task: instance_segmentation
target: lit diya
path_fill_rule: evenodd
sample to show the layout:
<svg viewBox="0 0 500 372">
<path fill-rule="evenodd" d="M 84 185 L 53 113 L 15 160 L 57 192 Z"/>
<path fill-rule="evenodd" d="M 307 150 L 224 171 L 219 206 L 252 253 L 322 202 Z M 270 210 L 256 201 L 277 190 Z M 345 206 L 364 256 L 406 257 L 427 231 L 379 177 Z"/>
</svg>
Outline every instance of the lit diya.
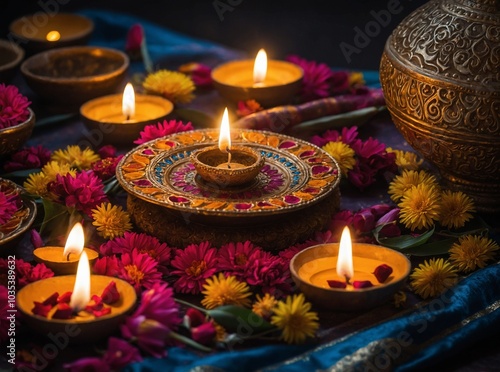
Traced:
<svg viewBox="0 0 500 372">
<path fill-rule="evenodd" d="M 209 146 L 196 151 L 191 156 L 192 162 L 199 176 L 208 183 L 212 183 L 220 187 L 225 187 L 238 186 L 249 182 L 257 176 L 264 164 L 265 160 L 258 152 L 247 146 L 233 146 L 231 142 L 231 138 L 228 114 L 227 108 L 225 108 L 221 122 L 218 146 Z"/>
<path fill-rule="evenodd" d="M 322 244 L 307 248 L 295 255 L 290 262 L 290 268 L 293 280 L 308 299 L 319 307 L 341 311 L 366 310 L 385 304 L 404 285 L 411 269 L 411 264 L 406 256 L 394 250 L 377 245 L 361 243 L 352 243 L 349 230 L 346 226 L 343 231 L 340 243 Z"/>
<path fill-rule="evenodd" d="M 123 94 L 117 94 L 104 96 L 93 99 L 83 104 L 80 108 L 80 113 L 84 123 L 90 132 L 94 132 L 98 131 L 97 135 L 101 136 L 106 143 L 121 144 L 130 144 L 139 137 L 141 132 L 147 124 L 156 124 L 166 119 L 173 109 L 173 103 L 165 98 L 156 95 L 136 94 L 131 83 L 128 83 L 125 88 Z"/>
<path fill-rule="evenodd" d="M 136 303 L 137 296 L 134 288 L 128 283 L 120 279 L 101 275 L 90 275 L 90 266 L 86 252 L 82 252 L 79 262 L 76 275 L 59 276 L 45 279 L 31 283 L 19 290 L 16 300 L 18 308 L 24 315 L 23 321 L 34 330 L 49 337 L 65 337 L 68 343 L 88 343 L 103 339 L 115 332 Z"/>
<path fill-rule="evenodd" d="M 238 60 L 225 63 L 217 67 L 212 70 L 212 79 L 215 87 L 223 97 L 233 102 L 243 101 L 253 99 L 264 107 L 271 107 L 289 103 L 296 94 L 300 91 L 303 77 L 303 70 L 295 64 L 286 61 L 268 60 L 265 50 L 261 49 L 257 54 L 255 60 Z"/>
<path fill-rule="evenodd" d="M 51 246 L 42 247 L 38 248 L 33 251 L 35 261 L 43 263 L 54 272 L 55 275 L 61 275 L 74 274 L 76 273 L 80 255 L 85 252 L 91 264 L 98 258 L 98 252 L 89 248 L 84 248 L 84 233 L 82 223 L 76 223 L 70 232 L 66 241 L 65 247 Z"/>
</svg>

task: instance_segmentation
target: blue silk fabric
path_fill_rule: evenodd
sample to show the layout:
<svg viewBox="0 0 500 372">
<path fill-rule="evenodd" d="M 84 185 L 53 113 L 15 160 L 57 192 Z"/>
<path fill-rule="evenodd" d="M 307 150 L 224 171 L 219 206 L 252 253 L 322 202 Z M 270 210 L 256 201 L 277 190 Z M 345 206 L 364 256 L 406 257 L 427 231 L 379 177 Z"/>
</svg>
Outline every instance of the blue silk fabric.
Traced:
<svg viewBox="0 0 500 372">
<path fill-rule="evenodd" d="M 126 367 L 125 371 L 278 371 L 366 371 L 389 370 L 403 371 L 420 369 L 456 355 L 474 343 L 492 334 L 500 325 L 500 265 L 496 264 L 471 274 L 441 296 L 411 309 L 403 311 L 393 318 L 322 345 L 310 344 L 296 346 L 276 344 L 241 350 L 219 352 L 208 355 L 177 347 L 169 348 L 167 356 L 162 359 L 148 358 L 141 362 Z M 144 27 L 149 52 L 155 66 L 189 62 L 201 62 L 213 66 L 223 61 L 245 57 L 244 52 L 232 50 L 210 42 L 194 39 L 131 16 L 94 10 L 80 12 L 94 21 L 96 27 L 90 44 L 123 50 L 128 30 L 132 24 L 139 23 Z M 377 72 L 365 72 L 366 85 L 375 86 L 379 85 Z M 135 62 L 131 64 L 132 72 L 144 72 L 142 63 Z"/>
</svg>

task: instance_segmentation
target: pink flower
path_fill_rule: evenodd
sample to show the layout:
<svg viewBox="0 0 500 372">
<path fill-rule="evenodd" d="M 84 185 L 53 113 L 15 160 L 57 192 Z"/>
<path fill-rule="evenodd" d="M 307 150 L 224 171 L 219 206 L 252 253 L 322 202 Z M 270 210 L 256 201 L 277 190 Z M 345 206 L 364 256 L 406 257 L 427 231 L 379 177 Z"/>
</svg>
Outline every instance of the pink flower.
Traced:
<svg viewBox="0 0 500 372">
<path fill-rule="evenodd" d="M 141 288 L 152 288 L 155 282 L 159 281 L 162 275 L 157 268 L 158 262 L 156 261 L 147 254 L 141 253 L 135 248 L 131 253 L 124 253 L 121 257 L 119 268 L 119 277 L 129 282 L 136 290 L 139 294 Z"/>
<path fill-rule="evenodd" d="M 111 370 L 116 371 L 120 370 L 126 366 L 131 363 L 138 362 L 142 361 L 142 357 L 138 349 L 133 346 L 128 342 L 122 339 L 115 337 L 110 337 L 108 341 L 108 348 L 102 359 L 110 368 Z"/>
<path fill-rule="evenodd" d="M 354 215 L 352 211 L 348 210 L 341 210 L 334 215 L 330 224 L 329 228 L 332 233 L 334 237 L 335 241 L 340 241 L 340 237 L 343 229 L 346 226 L 350 226 L 352 223 Z"/>
<path fill-rule="evenodd" d="M 249 264 L 249 257 L 253 255 L 256 251 L 260 251 L 262 249 L 253 245 L 249 240 L 245 242 L 229 243 L 219 248 L 217 257 L 218 261 L 218 267 L 220 271 L 226 271 L 229 275 L 233 275 L 238 278 L 242 278 Z"/>
<path fill-rule="evenodd" d="M 114 277 L 117 276 L 120 270 L 119 262 L 116 256 L 105 256 L 107 257 L 98 258 L 95 262 L 92 269 L 94 274 Z"/>
<path fill-rule="evenodd" d="M 155 320 L 148 319 L 143 315 L 127 317 L 124 324 L 121 327 L 121 333 L 124 338 L 130 340 L 134 340 L 140 348 L 156 358 L 162 357 L 166 355 L 166 348 L 167 340 L 171 331 L 168 327 Z"/>
<path fill-rule="evenodd" d="M 114 176 L 116 172 L 116 168 L 123 155 L 119 155 L 121 156 L 103 158 L 91 164 L 91 169 L 101 180 L 105 181 Z"/>
<path fill-rule="evenodd" d="M 203 345 L 210 345 L 214 341 L 216 334 L 216 330 L 214 324 L 211 322 L 206 322 L 196 327 L 191 328 L 191 336 L 194 341 L 199 343 Z"/>
<path fill-rule="evenodd" d="M 105 145 L 98 149 L 98 154 L 102 159 L 110 157 L 116 157 L 117 151 L 116 147 L 112 145 Z"/>
<path fill-rule="evenodd" d="M 363 233 L 370 232 L 375 226 L 375 216 L 373 213 L 371 208 L 364 208 L 354 214 L 353 218 L 352 225 L 357 231 Z"/>
<path fill-rule="evenodd" d="M 186 321 L 188 325 L 187 324 L 187 328 L 196 327 L 206 322 L 206 316 L 202 312 L 197 309 L 190 307 L 186 310 L 185 317 Z"/>
<path fill-rule="evenodd" d="M 4 192 L 0 191 L 0 226 L 8 222 L 18 209 L 17 201 L 17 197 L 12 195 L 8 196 Z"/>
<path fill-rule="evenodd" d="M 198 245 L 194 244 L 189 245 L 184 249 L 176 249 L 175 257 L 170 264 L 176 269 L 170 273 L 179 277 L 174 284 L 174 288 L 177 292 L 184 293 L 198 294 L 202 291 L 205 280 L 217 272 L 217 261 L 216 257 L 217 249 L 212 247 L 209 242 L 203 242 Z"/>
<path fill-rule="evenodd" d="M 4 167 L 5 171 L 10 172 L 18 170 L 28 169 L 41 168 L 50 160 L 51 155 L 51 151 L 45 148 L 41 145 L 37 145 L 39 146 L 35 146 L 24 148 L 11 155 L 11 159 L 5 163 Z"/>
<path fill-rule="evenodd" d="M 348 180 L 357 188 L 362 191 L 372 184 L 376 181 L 376 170 L 364 164 L 360 164 L 359 162 L 354 165 L 353 169 L 350 170 L 348 174 Z"/>
<path fill-rule="evenodd" d="M 158 123 L 155 125 L 149 125 L 145 126 L 143 131 L 140 132 L 140 138 L 134 141 L 135 144 L 141 144 L 152 140 L 158 138 L 166 136 L 174 133 L 192 130 L 194 129 L 190 121 L 185 124 L 181 121 L 171 120 L 170 121 L 164 120 L 163 123 Z"/>
<path fill-rule="evenodd" d="M 43 240 L 41 236 L 36 229 L 31 229 L 30 232 L 30 240 L 32 244 L 35 249 L 44 246 L 44 244 Z"/>
<path fill-rule="evenodd" d="M 309 101 L 321 98 L 328 97 L 330 94 L 330 84 L 329 82 L 333 74 L 331 69 L 326 64 L 313 61 L 309 61 L 294 55 L 285 58 L 290 62 L 296 64 L 302 68 L 304 72 L 302 85 L 301 98 L 304 101 Z"/>
<path fill-rule="evenodd" d="M 8 311 L 9 307 L 8 306 L 8 291 L 6 286 L 0 284 L 0 343 L 2 343 L 9 338 L 8 335 L 8 330 L 10 326 L 10 321 L 8 318 L 10 314 Z"/>
<path fill-rule="evenodd" d="M 252 255 L 249 259 L 250 264 L 245 278 L 248 284 L 252 286 L 259 286 L 262 288 L 262 292 L 271 294 L 275 296 L 280 297 L 292 290 L 290 279 L 289 267 L 285 261 L 278 256 L 273 255 L 269 252 L 260 252 L 258 251 Z"/>
<path fill-rule="evenodd" d="M 179 72 L 184 73 L 191 77 L 192 80 L 195 85 L 200 88 L 209 88 L 213 86 L 213 81 L 211 75 L 212 71 L 210 67 L 204 64 L 192 62 L 182 65 L 178 68 Z"/>
<path fill-rule="evenodd" d="M 47 278 L 54 276 L 53 271 L 45 266 L 42 262 L 33 266 L 28 262 L 27 262 L 22 259 L 15 259 L 16 281 L 17 290 L 32 282 Z M 7 279 L 6 275 L 8 267 L 8 263 L 6 259 L 0 257 L 0 272 L 5 275 L 1 276 L 1 284 L 6 285 L 7 283 Z"/>
<path fill-rule="evenodd" d="M 13 85 L 5 85 L 3 82 L 0 86 L 0 129 L 11 127 L 19 124 L 27 120 L 29 116 L 29 112 L 28 108 L 31 103 L 26 97 L 19 93 L 19 91 L 17 87 Z"/>
<path fill-rule="evenodd" d="M 161 243 L 158 239 L 145 233 L 125 232 L 122 237 L 117 237 L 101 245 L 100 252 L 104 255 L 131 253 L 133 249 L 137 249 L 141 253 L 146 253 L 160 263 L 158 268 L 163 274 L 167 275 L 172 253 L 172 248 L 165 243 Z"/>
<path fill-rule="evenodd" d="M 49 184 L 48 188 L 55 196 L 57 201 L 69 207 L 73 207 L 91 217 L 91 210 L 94 209 L 103 202 L 108 200 L 106 195 L 104 192 L 104 186 L 101 180 L 91 171 L 82 171 L 73 176 L 69 174 L 62 176 L 58 174 L 56 179 L 57 180 Z"/>
<path fill-rule="evenodd" d="M 329 82 L 330 84 L 330 94 L 332 95 L 336 95 L 345 92 L 349 89 L 350 85 L 350 74 L 346 71 L 333 71 Z"/>
<path fill-rule="evenodd" d="M 400 209 L 396 207 L 392 209 L 378 219 L 376 223 L 376 227 L 383 225 L 385 225 L 380 231 L 380 235 L 387 237 L 396 237 L 401 235 L 401 230 L 397 223 L 399 219 L 399 215 Z"/>
<path fill-rule="evenodd" d="M 127 34 L 126 42 L 125 47 L 125 51 L 134 59 L 139 59 L 141 56 L 141 46 L 143 42 L 144 38 L 144 32 L 143 28 L 141 24 L 133 24 L 130 28 Z"/>
<path fill-rule="evenodd" d="M 91 371 L 108 372 L 111 370 L 107 363 L 98 357 L 88 357 L 86 358 L 82 358 L 75 361 L 75 362 L 64 364 L 65 371 L 74 372 L 87 372 Z"/>
<path fill-rule="evenodd" d="M 340 133 L 336 130 L 328 130 L 321 136 L 317 135 L 313 136 L 310 141 L 317 146 L 322 147 L 329 142 L 335 142 L 340 141 L 350 146 L 357 140 L 358 134 L 356 125 L 349 128 L 344 126 Z"/>
<path fill-rule="evenodd" d="M 166 282 L 157 282 L 149 289 L 142 292 L 140 304 L 132 316 L 137 316 L 142 315 L 149 319 L 155 320 L 172 330 L 175 330 L 182 320 L 179 311 L 179 305 L 174 301 L 173 290 Z"/>
</svg>

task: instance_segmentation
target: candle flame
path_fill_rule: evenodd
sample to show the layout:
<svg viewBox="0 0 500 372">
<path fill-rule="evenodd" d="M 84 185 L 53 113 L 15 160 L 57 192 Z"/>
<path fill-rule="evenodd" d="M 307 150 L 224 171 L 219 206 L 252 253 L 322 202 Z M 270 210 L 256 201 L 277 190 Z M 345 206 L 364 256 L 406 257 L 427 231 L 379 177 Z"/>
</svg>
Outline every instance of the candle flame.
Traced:
<svg viewBox="0 0 500 372">
<path fill-rule="evenodd" d="M 59 32 L 55 30 L 54 30 L 47 32 L 46 39 L 47 41 L 54 42 L 59 40 L 61 36 Z"/>
<path fill-rule="evenodd" d="M 219 142 L 218 144 L 220 151 L 224 152 L 228 152 L 228 150 L 231 150 L 231 144 L 230 131 L 227 106 L 224 111 L 223 116 L 221 122 L 219 138 Z"/>
<path fill-rule="evenodd" d="M 74 225 L 67 238 L 64 250 L 63 251 L 63 258 L 65 258 L 72 254 L 80 255 L 83 250 L 84 246 L 84 233 L 82 224 L 78 222 Z"/>
<path fill-rule="evenodd" d="M 87 255 L 85 251 L 83 251 L 79 260 L 76 276 L 75 282 L 73 290 L 70 301 L 70 306 L 73 310 L 76 313 L 84 309 L 90 300 L 90 268 L 89 261 Z"/>
<path fill-rule="evenodd" d="M 129 120 L 135 115 L 135 94 L 134 89 L 131 83 L 127 83 L 125 88 L 124 90 L 122 102 L 122 112 L 128 121 Z"/>
<path fill-rule="evenodd" d="M 258 53 L 257 54 L 254 65 L 253 78 L 255 84 L 259 84 L 263 82 L 265 80 L 267 72 L 267 55 L 264 49 L 260 49 Z"/>
<path fill-rule="evenodd" d="M 347 283 L 353 277 L 354 273 L 353 264 L 352 249 L 352 245 L 350 233 L 349 228 L 346 226 L 343 230 L 340 240 L 339 247 L 339 252 L 337 262 L 336 271 L 339 276 L 345 278 Z"/>
</svg>

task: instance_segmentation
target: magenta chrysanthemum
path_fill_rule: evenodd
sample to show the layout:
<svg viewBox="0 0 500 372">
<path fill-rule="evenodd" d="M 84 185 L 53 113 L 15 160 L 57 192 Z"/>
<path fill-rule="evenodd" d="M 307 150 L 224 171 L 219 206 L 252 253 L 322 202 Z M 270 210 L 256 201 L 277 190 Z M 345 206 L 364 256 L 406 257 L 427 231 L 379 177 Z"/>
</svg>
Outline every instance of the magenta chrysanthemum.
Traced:
<svg viewBox="0 0 500 372">
<path fill-rule="evenodd" d="M 143 359 L 138 349 L 133 346 L 128 342 L 122 339 L 115 337 L 110 337 L 108 341 L 108 348 L 102 359 L 110 368 L 113 371 L 117 371 L 122 369 L 128 365 L 132 363 L 141 361 Z"/>
<path fill-rule="evenodd" d="M 5 85 L 3 82 L 0 86 L 0 129 L 11 127 L 19 124 L 27 120 L 29 116 L 29 112 L 28 108 L 31 103 L 26 97 L 19 93 L 18 87 L 11 85 Z"/>
<path fill-rule="evenodd" d="M 325 145 L 329 142 L 335 142 L 339 141 L 350 146 L 358 139 L 358 134 L 356 125 L 351 127 L 343 127 L 341 131 L 333 130 L 327 130 L 324 134 L 320 135 L 316 135 L 311 138 L 310 142 L 311 142 L 319 147 L 323 147 Z"/>
<path fill-rule="evenodd" d="M 229 275 L 232 275 L 239 279 L 243 278 L 249 264 L 249 257 L 262 248 L 254 246 L 251 242 L 247 241 L 245 242 L 229 243 L 219 248 L 218 253 L 218 266 L 219 270 L 224 271 Z"/>
<path fill-rule="evenodd" d="M 10 219 L 18 209 L 17 201 L 16 197 L 11 195 L 7 196 L 4 192 L 0 191 L 0 225 L 2 225 L 9 221 Z"/>
<path fill-rule="evenodd" d="M 63 176 L 57 174 L 56 181 L 49 185 L 50 192 L 55 196 L 55 200 L 62 204 L 64 204 L 68 207 L 72 207 L 90 216 L 92 215 L 92 210 L 102 203 L 108 201 L 106 194 L 104 192 L 104 186 L 101 180 L 91 171 L 80 171 L 74 176 L 70 174 Z"/>
<path fill-rule="evenodd" d="M 294 63 L 302 68 L 304 73 L 303 78 L 301 95 L 302 101 L 307 101 L 327 97 L 330 95 L 330 80 L 333 76 L 331 68 L 323 63 L 318 63 L 314 61 L 309 61 L 294 55 L 286 58 L 289 62 Z"/>
<path fill-rule="evenodd" d="M 173 289 L 165 282 L 157 282 L 149 289 L 142 292 L 140 304 L 132 316 L 137 316 L 142 315 L 149 319 L 156 320 L 170 329 L 175 330 L 182 320 L 179 310 L 179 306 L 174 299 Z"/>
<path fill-rule="evenodd" d="M 121 156 L 103 158 L 91 164 L 91 169 L 100 179 L 104 181 L 110 178 L 115 175 L 116 168 L 123 155 L 119 155 Z"/>
<path fill-rule="evenodd" d="M 40 145 L 21 149 L 12 155 L 10 160 L 6 161 L 4 167 L 5 171 L 10 172 L 25 169 L 29 169 L 42 168 L 50 159 L 51 155 L 51 151 Z"/>
<path fill-rule="evenodd" d="M 172 260 L 171 264 L 175 269 L 170 273 L 180 277 L 175 281 L 174 286 L 175 291 L 182 293 L 186 293 L 199 294 L 203 289 L 203 285 L 206 279 L 210 277 L 217 272 L 217 262 L 216 257 L 217 249 L 212 247 L 209 242 L 203 242 L 198 245 L 194 244 L 189 245 L 184 249 L 177 249 L 175 255 L 176 257 Z"/>
<path fill-rule="evenodd" d="M 250 264 L 249 264 L 245 279 L 248 284 L 252 286 L 257 286 L 261 287 L 263 293 L 269 293 L 277 297 L 281 297 L 291 292 L 292 288 L 290 278 L 289 267 L 285 260 L 268 252 L 256 252 L 249 259 Z"/>
<path fill-rule="evenodd" d="M 162 137 L 179 132 L 188 131 L 194 129 L 190 121 L 185 124 L 181 121 L 171 120 L 170 121 L 164 120 L 163 123 L 158 123 L 154 125 L 149 125 L 145 126 L 144 130 L 140 132 L 140 138 L 134 141 L 135 144 L 141 144 L 152 140 L 158 138 Z"/>
<path fill-rule="evenodd" d="M 167 274 L 167 268 L 170 263 L 172 252 L 172 248 L 165 243 L 160 242 L 157 238 L 149 235 L 145 233 L 125 232 L 122 237 L 117 237 L 101 245 L 100 252 L 104 255 L 111 255 L 116 254 L 131 253 L 133 249 L 137 249 L 141 253 L 146 253 L 158 262 L 159 266 L 158 268 L 162 273 Z"/>
<path fill-rule="evenodd" d="M 120 258 L 119 277 L 132 284 L 138 293 L 139 293 L 142 288 L 152 288 L 155 282 L 160 281 L 162 276 L 157 268 L 158 262 L 145 253 L 140 253 L 136 248 L 130 253 L 125 253 Z"/>
<path fill-rule="evenodd" d="M 16 273 L 15 277 L 17 290 L 30 283 L 43 279 L 49 278 L 55 275 L 54 274 L 53 271 L 44 264 L 40 263 L 33 266 L 28 262 L 27 262 L 22 259 L 15 259 L 15 269 Z M 0 284 L 7 285 L 7 279 L 8 263 L 6 259 L 0 257 L 0 273 L 2 273 L 0 276 Z"/>
<path fill-rule="evenodd" d="M 0 342 L 3 343 L 8 337 L 8 330 L 10 326 L 10 321 L 8 317 L 11 313 L 8 312 L 8 291 L 6 286 L 0 284 Z"/>
</svg>

